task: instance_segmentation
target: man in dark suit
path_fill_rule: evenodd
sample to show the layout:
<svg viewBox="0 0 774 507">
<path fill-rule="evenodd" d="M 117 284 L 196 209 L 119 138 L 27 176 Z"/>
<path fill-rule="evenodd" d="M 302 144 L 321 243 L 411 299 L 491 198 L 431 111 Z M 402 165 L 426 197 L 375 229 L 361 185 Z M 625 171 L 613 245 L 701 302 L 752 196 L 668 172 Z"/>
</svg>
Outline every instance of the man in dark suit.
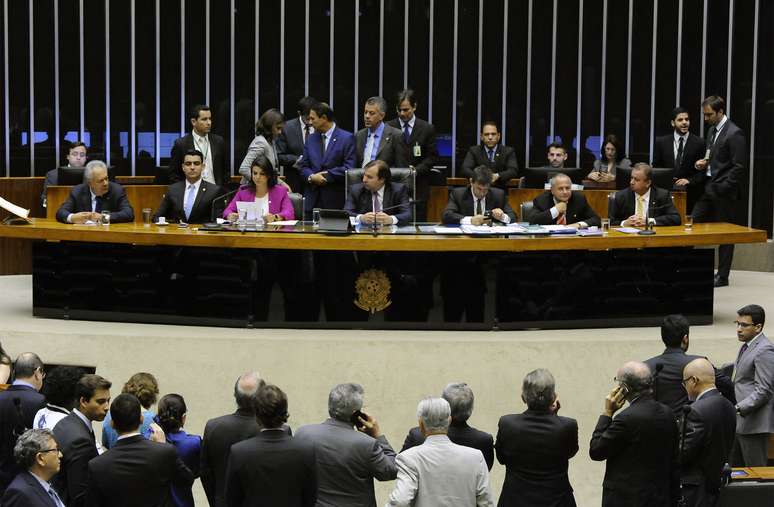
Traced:
<svg viewBox="0 0 774 507">
<path fill-rule="evenodd" d="M 496 449 L 499 462 L 506 466 L 506 476 L 498 507 L 529 506 L 576 507 L 573 492 L 568 475 L 569 460 L 579 451 L 577 420 L 557 415 L 560 405 L 556 394 L 554 377 L 548 370 L 539 369 L 529 373 L 523 380 L 522 399 L 529 407 L 524 413 L 507 415 L 499 418 Z"/>
<path fill-rule="evenodd" d="M 470 178 L 475 168 L 482 165 L 489 167 L 493 173 L 493 184 L 504 189 L 510 179 L 518 177 L 518 165 L 515 150 L 511 147 L 500 144 L 501 136 L 497 124 L 493 121 L 487 121 L 482 126 L 480 137 L 481 144 L 470 147 L 460 169 L 460 176 Z"/>
<path fill-rule="evenodd" d="M 56 217 L 59 222 L 81 224 L 88 221 L 99 222 L 105 212 L 110 212 L 110 223 L 130 222 L 134 220 L 134 212 L 126 196 L 124 189 L 120 184 L 108 181 L 108 168 L 102 161 L 94 160 L 87 164 L 84 174 L 85 183 L 73 187 L 67 199 L 57 211 Z"/>
<path fill-rule="evenodd" d="M 417 102 L 413 89 L 404 89 L 398 94 L 397 107 L 398 117 L 388 122 L 389 126 L 399 129 L 402 133 L 404 141 L 409 150 L 409 166 L 414 168 L 416 172 L 415 190 L 416 194 L 416 221 L 423 222 L 427 220 L 427 205 L 430 193 L 430 183 L 433 166 L 438 156 L 436 141 L 436 134 L 435 127 L 426 121 L 416 117 L 415 113 Z"/>
<path fill-rule="evenodd" d="M 493 220 L 506 224 L 515 220 L 515 214 L 510 205 L 505 190 L 491 187 L 493 178 L 492 170 L 486 166 L 480 166 L 475 168 L 471 177 L 469 186 L 453 189 L 449 195 L 449 200 L 442 216 L 443 224 L 481 225 L 489 220 L 489 213 Z"/>
<path fill-rule="evenodd" d="M 66 167 L 82 167 L 86 164 L 87 152 L 87 146 L 82 142 L 74 142 L 69 145 L 66 161 L 67 159 Z M 58 185 L 58 167 L 47 172 L 44 182 L 43 190 L 41 196 L 41 203 L 44 208 L 47 207 L 47 190 L 48 186 L 53 186 Z"/>
<path fill-rule="evenodd" d="M 335 209 L 343 209 L 344 201 L 344 192 L 343 185 L 346 170 L 355 167 L 356 158 L 354 137 L 351 133 L 337 127 L 333 110 L 325 103 L 316 103 L 310 110 L 309 117 L 316 131 L 307 138 L 300 166 L 302 179 L 306 182 L 304 191 L 306 215 L 305 219 L 310 219 L 314 208 Z"/>
<path fill-rule="evenodd" d="M 60 451 L 51 431 L 47 429 L 30 429 L 20 436 L 14 448 L 14 454 L 17 461 L 23 470 L 14 479 L 0 499 L 0 505 L 7 507 L 65 507 L 58 495 L 49 482 L 58 472 L 60 468 Z"/>
<path fill-rule="evenodd" d="M 15 379 L 13 383 L 7 390 L 0 392 L 0 496 L 16 475 L 21 471 L 14 458 L 14 447 L 19 436 L 26 430 L 33 427 L 34 418 L 37 411 L 45 406 L 45 398 L 39 392 L 42 387 L 45 374 L 43 362 L 36 354 L 28 352 L 19 355 L 15 362 Z"/>
<path fill-rule="evenodd" d="M 383 225 L 406 225 L 411 219 L 411 213 L 407 188 L 401 184 L 391 182 L 391 174 L 390 169 L 384 161 L 375 160 L 368 163 L 364 170 L 362 184 L 353 184 L 348 193 L 345 208 L 360 224 L 371 225 L 375 223 Z"/>
<path fill-rule="evenodd" d="M 153 219 L 155 223 L 161 215 L 169 221 L 177 221 L 189 223 L 202 223 L 212 221 L 212 203 L 221 192 L 220 187 L 203 180 L 202 176 L 203 164 L 203 154 L 196 150 L 191 150 L 185 154 L 182 167 L 186 180 L 171 184 L 168 188 Z"/>
<path fill-rule="evenodd" d="M 363 117 L 365 128 L 358 131 L 355 136 L 356 140 L 357 166 L 363 167 L 369 162 L 377 159 L 385 161 L 390 167 L 405 168 L 409 166 L 409 149 L 405 142 L 401 131 L 384 123 L 384 119 L 386 112 L 386 101 L 381 97 L 371 97 L 365 101 Z"/>
<path fill-rule="evenodd" d="M 602 507 L 626 506 L 631 507 L 662 506 L 675 505 L 679 492 L 679 475 L 676 463 L 678 434 L 672 409 L 654 400 L 651 394 L 651 373 L 646 364 L 638 362 L 627 362 L 617 372 L 616 379 L 619 384 L 606 398 L 604 412 L 600 417 L 591 439 L 589 452 L 592 460 L 597 461 L 607 460 L 603 489 Z M 613 419 L 614 413 L 623 407 L 626 400 L 630 405 Z"/>
<path fill-rule="evenodd" d="M 184 180 L 185 176 L 182 170 L 182 165 L 184 154 L 191 150 L 198 150 L 204 155 L 204 168 L 202 174 L 204 180 L 214 185 L 224 186 L 230 182 L 231 168 L 227 167 L 225 144 L 223 138 L 211 132 L 212 124 L 212 115 L 209 107 L 204 105 L 197 105 L 192 108 L 189 116 L 192 127 L 192 132 L 175 141 L 171 151 L 169 178 L 170 183 Z"/>
<path fill-rule="evenodd" d="M 86 492 L 89 484 L 88 469 L 89 461 L 98 456 L 95 437 L 92 425 L 92 421 L 103 421 L 109 408 L 111 382 L 98 375 L 88 374 L 81 377 L 76 386 L 76 396 L 79 404 L 70 414 L 57 423 L 54 429 L 54 435 L 63 456 L 60 471 L 55 480 L 55 486 L 67 507 L 80 507 L 86 504 Z"/>
<path fill-rule="evenodd" d="M 195 477 L 178 456 L 174 446 L 165 442 L 163 431 L 153 432 L 149 441 L 138 432 L 143 419 L 140 401 L 133 395 L 126 392 L 116 397 L 110 408 L 112 426 L 119 435 L 115 446 L 103 454 L 91 460 L 88 465 L 89 480 L 86 506 L 94 507 L 174 506 L 171 488 L 173 484 L 182 488 L 190 488 Z"/>
<path fill-rule="evenodd" d="M 297 116 L 287 121 L 282 130 L 282 135 L 277 138 L 276 143 L 277 156 L 280 164 L 284 169 L 284 175 L 289 186 L 303 194 L 303 180 L 300 175 L 298 167 L 299 160 L 303 154 L 304 146 L 307 138 L 315 131 L 309 118 L 310 108 L 318 101 L 312 97 L 306 96 L 299 100 L 297 107 Z"/>
<path fill-rule="evenodd" d="M 695 168 L 695 163 L 705 156 L 705 143 L 701 138 L 689 132 L 690 120 L 688 111 L 682 107 L 678 107 L 672 110 L 671 118 L 672 133 L 657 138 L 654 144 L 652 166 L 659 168 L 664 167 L 675 168 L 675 186 L 686 187 L 688 200 L 687 208 L 689 215 L 696 201 L 703 190 L 705 176 L 703 172 L 699 171 Z"/>
<path fill-rule="evenodd" d="M 685 431 L 681 453 L 681 491 L 686 507 L 714 506 L 718 500 L 722 469 L 728 461 L 734 440 L 736 424 L 736 416 L 733 404 L 723 397 L 714 384 L 715 372 L 711 364 L 705 358 L 699 358 L 692 361 L 686 366 L 682 375 L 682 380 L 689 398 L 694 400 L 686 417 Z"/>
<path fill-rule="evenodd" d="M 587 227 L 600 225 L 600 219 L 589 205 L 581 191 L 571 191 L 572 183 L 570 178 L 562 173 L 558 173 L 551 178 L 550 182 L 551 188 L 534 199 L 532 213 L 528 216 L 529 222 L 542 225 L 556 224 L 569 226 L 581 229 Z"/>
<path fill-rule="evenodd" d="M 710 125 L 706 147 L 705 157 L 695 163 L 696 170 L 705 171 L 704 192 L 698 200 L 693 211 L 694 220 L 698 223 L 705 222 L 736 222 L 736 208 L 742 192 L 742 186 L 746 171 L 747 155 L 746 141 L 742 130 L 725 115 L 725 102 L 722 97 L 710 96 L 702 104 L 705 122 Z M 735 245 L 719 245 L 718 269 L 715 279 L 715 287 L 727 286 Z"/>
<path fill-rule="evenodd" d="M 229 457 L 226 482 L 226 497 L 228 507 L 247 507 L 256 505 L 298 507 L 313 507 L 317 499 L 317 485 L 315 456 L 313 447 L 301 445 L 282 429 L 288 417 L 288 403 L 286 394 L 275 385 L 267 385 L 258 390 L 256 397 L 256 415 L 262 427 L 259 434 L 247 440 L 234 444 Z"/>
<path fill-rule="evenodd" d="M 468 425 L 467 421 L 472 414 L 474 402 L 474 396 L 470 387 L 465 383 L 449 383 L 444 390 L 442 396 L 449 404 L 451 409 L 451 421 L 447 435 L 452 442 L 456 444 L 480 450 L 483 455 L 490 471 L 494 462 L 493 439 L 491 434 L 479 430 Z M 401 452 L 424 443 L 425 437 L 418 426 L 410 429 L 402 447 Z"/>
<path fill-rule="evenodd" d="M 646 163 L 636 163 L 632 169 L 629 188 L 623 189 L 616 192 L 613 203 L 613 207 L 610 211 L 611 225 L 621 225 L 627 227 L 646 227 L 649 223 L 653 225 L 679 225 L 681 221 L 680 215 L 673 203 L 669 191 L 652 185 L 652 168 Z"/>
</svg>

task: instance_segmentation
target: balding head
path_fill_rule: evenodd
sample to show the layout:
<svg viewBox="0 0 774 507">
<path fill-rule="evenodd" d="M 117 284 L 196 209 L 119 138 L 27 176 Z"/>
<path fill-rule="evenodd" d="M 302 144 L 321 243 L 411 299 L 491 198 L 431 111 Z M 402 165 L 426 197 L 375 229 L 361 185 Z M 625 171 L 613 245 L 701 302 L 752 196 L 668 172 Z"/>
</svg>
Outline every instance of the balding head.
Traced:
<svg viewBox="0 0 774 507">
<path fill-rule="evenodd" d="M 39 391 L 42 387 L 44 374 L 43 372 L 44 364 L 37 354 L 30 352 L 25 352 L 18 356 L 14 364 L 14 371 L 16 379 L 30 383 Z"/>
<path fill-rule="evenodd" d="M 697 358 L 686 365 L 683 371 L 683 384 L 690 400 L 695 400 L 698 395 L 707 390 L 715 387 L 715 370 L 711 363 L 705 358 Z"/>
<path fill-rule="evenodd" d="M 652 377 L 650 369 L 645 363 L 637 361 L 630 361 L 621 366 L 618 371 L 616 377 L 618 381 L 626 385 L 628 389 L 627 400 L 638 396 L 650 390 L 652 383 Z"/>
<path fill-rule="evenodd" d="M 259 372 L 247 372 L 239 377 L 235 383 L 234 394 L 238 408 L 250 412 L 255 412 L 254 404 L 255 396 L 258 391 L 265 383 L 260 377 Z"/>
</svg>

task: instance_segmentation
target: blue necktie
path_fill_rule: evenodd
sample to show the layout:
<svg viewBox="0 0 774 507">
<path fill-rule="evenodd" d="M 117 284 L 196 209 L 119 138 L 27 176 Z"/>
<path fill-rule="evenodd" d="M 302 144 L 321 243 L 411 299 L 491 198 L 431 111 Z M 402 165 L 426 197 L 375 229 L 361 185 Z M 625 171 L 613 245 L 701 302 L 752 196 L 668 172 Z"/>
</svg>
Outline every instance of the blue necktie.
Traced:
<svg viewBox="0 0 774 507">
<path fill-rule="evenodd" d="M 409 123 L 404 123 L 403 135 L 404 139 L 407 144 L 409 143 L 410 135 L 411 135 Z"/>
<path fill-rule="evenodd" d="M 49 487 L 48 492 L 54 503 L 57 507 L 64 507 L 64 504 L 56 492 L 53 488 L 54 487 Z"/>
<path fill-rule="evenodd" d="M 494 150 L 488 150 L 488 157 L 491 163 L 492 161 L 493 163 L 494 155 Z"/>
<path fill-rule="evenodd" d="M 195 185 L 189 185 L 187 193 L 187 200 L 184 205 L 184 211 L 186 220 L 188 220 L 190 216 L 193 206 L 195 199 Z"/>
</svg>

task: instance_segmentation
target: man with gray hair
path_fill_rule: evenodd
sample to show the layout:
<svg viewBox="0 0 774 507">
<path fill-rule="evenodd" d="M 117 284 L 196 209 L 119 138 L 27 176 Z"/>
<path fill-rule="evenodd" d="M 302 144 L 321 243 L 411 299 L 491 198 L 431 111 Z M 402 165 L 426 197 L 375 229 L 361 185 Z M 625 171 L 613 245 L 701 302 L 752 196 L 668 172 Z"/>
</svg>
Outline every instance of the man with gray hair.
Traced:
<svg viewBox="0 0 774 507">
<path fill-rule="evenodd" d="M 0 500 L 0 504 L 6 507 L 64 507 L 64 504 L 53 487 L 48 482 L 59 472 L 61 453 L 51 430 L 45 429 L 29 429 L 19 437 L 14 448 L 14 455 L 19 465 L 22 470 L 11 483 Z"/>
<path fill-rule="evenodd" d="M 588 203 L 585 197 L 581 191 L 573 191 L 570 177 L 562 173 L 557 173 L 550 180 L 550 189 L 539 195 L 533 201 L 533 208 L 530 216 L 525 217 L 529 222 L 542 225 L 562 225 L 582 229 L 592 226 L 599 226 L 601 223 L 600 219 Z"/>
<path fill-rule="evenodd" d="M 572 507 L 576 505 L 568 474 L 569 460 L 579 451 L 577 420 L 557 415 L 560 405 L 555 389 L 555 377 L 546 369 L 537 369 L 527 374 L 522 383 L 522 398 L 528 409 L 520 414 L 505 415 L 499 419 L 496 448 L 498 461 L 506 467 L 506 476 L 499 502 L 499 507 L 528 505 L 535 506 Z"/>
<path fill-rule="evenodd" d="M 364 389 L 358 384 L 347 383 L 337 385 L 330 391 L 328 403 L 329 419 L 319 424 L 306 425 L 297 430 L 295 438 L 315 449 L 318 485 L 317 507 L 376 507 L 373 478 L 384 481 L 396 479 L 397 471 L 395 460 L 395 453 L 382 433 L 376 418 L 362 411 Z"/>
<path fill-rule="evenodd" d="M 426 439 L 423 444 L 400 453 L 396 460 L 398 468 L 397 482 L 385 507 L 405 507 L 486 506 L 493 506 L 490 492 L 488 468 L 480 451 L 453 443 L 447 435 L 451 419 L 451 409 L 449 404 L 444 398 L 426 398 L 418 403 L 417 414 L 420 429 Z"/>
<path fill-rule="evenodd" d="M 356 133 L 356 147 L 357 163 L 359 167 L 363 167 L 370 162 L 377 159 L 385 161 L 389 167 L 405 168 L 409 166 L 409 149 L 405 142 L 401 130 L 383 123 L 387 107 L 386 101 L 381 97 L 376 96 L 368 98 L 365 103 L 363 117 L 365 127 Z"/>
<path fill-rule="evenodd" d="M 491 470 L 494 460 L 493 439 L 492 435 L 469 426 L 467 422 L 471 415 L 474 407 L 474 395 L 472 390 L 465 382 L 449 383 L 443 391 L 442 396 L 449 404 L 451 408 L 451 421 L 447 434 L 449 439 L 456 444 L 480 450 L 487 464 L 487 468 Z M 403 445 L 401 452 L 424 443 L 425 438 L 418 426 L 409 430 Z"/>
<path fill-rule="evenodd" d="M 604 410 L 593 433 L 589 451 L 591 459 L 597 461 L 607 460 L 602 502 L 603 507 L 612 506 L 646 506 L 676 505 L 679 494 L 679 470 L 676 463 L 678 439 L 677 427 L 674 421 L 674 414 L 669 407 L 653 400 L 651 371 L 644 362 L 629 361 L 618 370 L 615 380 L 618 384 L 606 398 Z M 630 405 L 613 419 L 615 412 L 622 408 L 627 400 Z"/>
<path fill-rule="evenodd" d="M 94 160 L 88 163 L 84 172 L 84 183 L 77 185 L 73 187 L 66 201 L 61 205 L 56 214 L 58 222 L 81 224 L 91 221 L 99 223 L 105 213 L 110 213 L 110 221 L 115 223 L 124 222 L 130 222 L 134 220 L 134 212 L 121 185 L 117 183 L 109 181 L 108 169 L 104 161 Z"/>
</svg>

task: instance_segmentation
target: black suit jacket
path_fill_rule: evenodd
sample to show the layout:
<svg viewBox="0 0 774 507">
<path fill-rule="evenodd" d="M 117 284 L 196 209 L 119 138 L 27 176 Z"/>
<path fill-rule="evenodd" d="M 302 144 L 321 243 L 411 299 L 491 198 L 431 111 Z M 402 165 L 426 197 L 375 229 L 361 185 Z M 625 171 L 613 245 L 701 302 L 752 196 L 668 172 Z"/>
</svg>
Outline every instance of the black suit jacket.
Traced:
<svg viewBox="0 0 774 507">
<path fill-rule="evenodd" d="M 405 168 L 409 166 L 409 149 L 405 142 L 401 131 L 385 123 L 384 128 L 375 159 L 382 160 L 386 162 L 388 166 L 398 168 Z M 355 136 L 356 144 L 357 167 L 361 167 L 364 159 L 364 152 L 367 142 L 368 129 L 365 128 L 358 131 Z"/>
<path fill-rule="evenodd" d="M 226 498 L 228 507 L 271 507 L 275 506 L 292 507 L 313 507 L 317 499 L 317 483 L 314 447 L 300 444 L 283 431 L 270 430 L 262 432 L 248 440 L 237 443 L 232 446 L 228 464 L 226 483 Z"/>
<path fill-rule="evenodd" d="M 673 226 L 681 224 L 681 218 L 673 202 L 669 191 L 651 185 L 650 198 L 648 205 L 648 218 L 654 218 L 657 225 Z M 613 208 L 610 212 L 611 225 L 618 225 L 625 220 L 634 215 L 636 206 L 636 199 L 634 191 L 630 187 L 616 192 L 613 203 Z"/>
<path fill-rule="evenodd" d="M 158 220 L 158 217 L 163 216 L 169 221 L 180 221 L 198 224 L 212 221 L 212 206 L 213 202 L 222 192 L 221 187 L 202 180 L 198 191 L 196 195 L 190 217 L 186 220 L 184 209 L 184 196 L 186 189 L 187 181 L 180 181 L 169 186 L 153 218 L 154 222 Z"/>
<path fill-rule="evenodd" d="M 710 162 L 712 177 L 705 183 L 705 192 L 711 197 L 719 197 L 729 199 L 739 199 L 741 190 L 741 184 L 744 178 L 747 156 L 746 142 L 743 132 L 729 118 L 712 145 L 710 153 Z M 708 144 L 710 139 L 708 134 Z"/>
<path fill-rule="evenodd" d="M 676 461 L 677 455 L 678 434 L 672 410 L 667 406 L 656 401 L 649 395 L 642 395 L 614 418 L 601 415 L 591 438 L 589 453 L 592 460 L 599 461 L 608 460 L 603 485 L 602 507 L 624 506 L 631 507 L 671 506 L 675 504 L 679 491 L 679 478 Z"/>
<path fill-rule="evenodd" d="M 36 478 L 26 471 L 22 471 L 14 479 L 0 499 L 0 504 L 4 507 L 57 507 L 51 496 L 47 493 Z"/>
<path fill-rule="evenodd" d="M 667 167 L 676 169 L 675 178 L 685 178 L 689 180 L 691 184 L 703 182 L 703 172 L 695 169 L 695 162 L 704 157 L 706 148 L 703 140 L 699 137 L 689 132 L 683 148 L 683 153 L 681 163 L 679 167 L 675 167 L 674 138 L 674 133 L 670 133 L 669 135 L 658 137 L 654 144 L 652 167 Z"/>
<path fill-rule="evenodd" d="M 429 185 L 429 180 L 430 172 L 438 157 L 436 135 L 435 127 L 426 121 L 415 117 L 415 122 L 408 141 L 407 145 L 409 153 L 409 164 L 415 168 L 418 182 L 417 185 L 419 190 L 420 181 L 425 182 L 425 185 Z M 393 127 L 402 133 L 400 119 L 396 118 L 386 124 Z M 414 149 L 417 144 L 420 149 L 420 155 L 415 157 Z"/>
<path fill-rule="evenodd" d="M 87 507 L 133 507 L 137 506 L 158 507 L 175 507 L 171 492 L 172 484 L 189 489 L 195 477 L 178 457 L 174 446 L 166 443 L 159 443 L 147 440 L 140 434 L 117 441 L 114 447 L 100 456 L 91 460 L 88 465 L 89 479 L 87 502 Z"/>
<path fill-rule="evenodd" d="M 121 185 L 114 182 L 110 182 L 108 192 L 99 199 L 102 199 L 102 211 L 111 211 L 111 223 L 130 222 L 134 220 L 134 212 L 126 196 L 125 191 Z M 57 220 L 66 224 L 68 215 L 72 213 L 87 212 L 92 212 L 91 201 L 91 192 L 88 184 L 84 183 L 73 187 L 66 201 L 61 205 L 56 214 Z"/>
<path fill-rule="evenodd" d="M 483 455 L 490 471 L 494 461 L 493 438 L 491 434 L 485 432 L 472 427 L 465 422 L 461 422 L 452 420 L 448 430 L 448 436 L 451 441 L 456 444 L 480 450 Z M 424 443 L 426 438 L 421 432 L 418 426 L 410 429 L 405 439 L 401 452 Z"/>
<path fill-rule="evenodd" d="M 73 411 L 64 418 L 57 423 L 53 430 L 54 436 L 62 453 L 62 458 L 60 464 L 60 470 L 53 482 L 60 496 L 67 507 L 79 507 L 85 505 L 87 488 L 89 483 L 88 472 L 89 461 L 98 456 L 94 435 Z"/>
<path fill-rule="evenodd" d="M 717 496 L 721 481 L 721 471 L 728 460 L 735 437 L 736 423 L 736 415 L 734 405 L 721 395 L 717 389 L 705 393 L 691 405 L 686 421 L 686 429 L 682 452 L 681 481 L 684 487 L 684 494 L 689 490 L 695 500 L 687 505 L 705 505 L 699 499 Z"/>
<path fill-rule="evenodd" d="M 459 224 L 463 217 L 474 215 L 474 200 L 471 192 L 471 188 L 468 186 L 453 189 L 449 195 L 449 200 L 443 213 L 442 220 L 443 224 Z M 515 214 L 510 205 L 506 194 L 504 190 L 497 188 L 490 188 L 485 200 L 485 211 L 489 211 L 493 209 L 499 208 L 510 217 L 511 222 L 515 222 Z"/>
<path fill-rule="evenodd" d="M 382 201 L 382 209 L 392 208 L 384 212 L 394 216 L 398 219 L 398 225 L 404 225 L 411 221 L 411 211 L 407 186 L 397 183 L 386 184 Z M 345 206 L 345 210 L 352 216 L 373 211 L 373 200 L 372 193 L 361 184 L 354 184 L 350 189 Z"/>
<path fill-rule="evenodd" d="M 576 506 L 568 475 L 569 460 L 578 452 L 578 428 L 576 420 L 556 415 L 546 411 L 528 410 L 523 413 L 503 416 L 499 419 L 496 448 L 498 461 L 506 467 L 506 475 L 498 506 L 533 506 L 572 507 Z"/>
<path fill-rule="evenodd" d="M 20 471 L 13 456 L 13 449 L 17 440 L 16 436 L 25 430 L 33 427 L 33 422 L 36 412 L 46 404 L 44 396 L 31 387 L 20 385 L 12 385 L 6 391 L 0 392 L 0 497 L 6 488 Z M 18 407 L 14 400 L 19 400 Z"/>
<path fill-rule="evenodd" d="M 286 122 L 281 135 L 276 141 L 276 148 L 279 161 L 282 166 L 287 168 L 295 164 L 299 156 L 303 154 L 304 146 L 302 127 L 300 119 L 296 116 Z"/>
<path fill-rule="evenodd" d="M 566 224 L 571 224 L 583 221 L 590 226 L 599 226 L 601 223 L 600 219 L 588 203 L 582 192 L 572 190 L 570 199 L 567 203 L 566 216 Z M 528 219 L 532 223 L 543 225 L 556 224 L 556 219 L 552 218 L 550 210 L 554 205 L 553 196 L 550 191 L 546 191 L 533 200 L 533 209 Z"/>
<path fill-rule="evenodd" d="M 467 178 L 472 178 L 475 167 L 482 165 L 489 167 L 492 171 L 500 175 L 495 185 L 505 187 L 509 179 L 518 177 L 518 164 L 515 150 L 511 147 L 499 144 L 495 148 L 494 160 L 490 161 L 487 154 L 486 147 L 482 144 L 470 147 L 467 153 L 460 169 L 460 176 Z"/>
<path fill-rule="evenodd" d="M 213 175 L 217 185 L 222 186 L 230 182 L 231 170 L 227 167 L 226 160 L 225 144 L 223 138 L 210 132 L 208 136 L 210 147 L 212 151 Z M 170 183 L 186 180 L 182 168 L 182 163 L 186 152 L 190 150 L 196 149 L 193 136 L 190 132 L 183 137 L 176 140 L 171 151 L 171 156 L 169 164 L 169 177 Z"/>
</svg>

